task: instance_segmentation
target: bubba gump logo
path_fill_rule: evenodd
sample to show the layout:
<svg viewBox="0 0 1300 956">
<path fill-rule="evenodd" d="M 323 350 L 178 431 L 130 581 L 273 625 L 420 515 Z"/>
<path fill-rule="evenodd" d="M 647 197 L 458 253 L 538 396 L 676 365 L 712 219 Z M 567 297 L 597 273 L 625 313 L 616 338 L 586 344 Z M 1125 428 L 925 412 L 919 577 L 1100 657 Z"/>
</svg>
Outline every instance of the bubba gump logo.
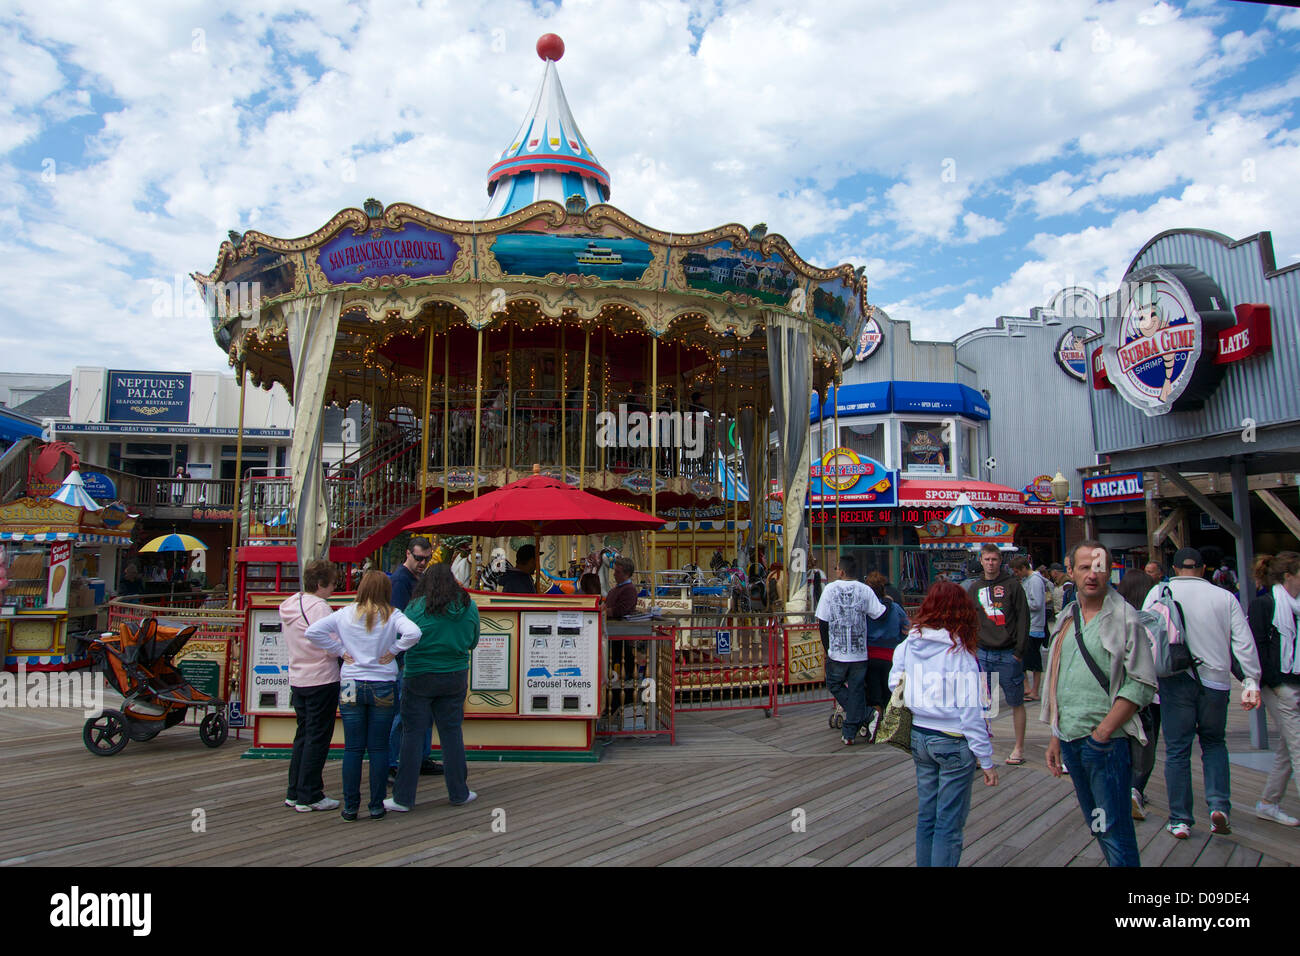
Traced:
<svg viewBox="0 0 1300 956">
<path fill-rule="evenodd" d="M 1146 270 L 1121 293 L 1121 309 L 1111 345 L 1102 350 L 1106 375 L 1123 397 L 1151 416 L 1169 412 L 1191 383 L 1203 346 L 1202 319 L 1186 287 L 1172 272 L 1161 266 Z"/>
<path fill-rule="evenodd" d="M 863 361 L 874 353 L 880 346 L 883 340 L 883 331 L 874 313 L 874 306 L 872 312 L 863 323 L 858 340 L 857 350 L 854 357 L 856 361 Z"/>
</svg>

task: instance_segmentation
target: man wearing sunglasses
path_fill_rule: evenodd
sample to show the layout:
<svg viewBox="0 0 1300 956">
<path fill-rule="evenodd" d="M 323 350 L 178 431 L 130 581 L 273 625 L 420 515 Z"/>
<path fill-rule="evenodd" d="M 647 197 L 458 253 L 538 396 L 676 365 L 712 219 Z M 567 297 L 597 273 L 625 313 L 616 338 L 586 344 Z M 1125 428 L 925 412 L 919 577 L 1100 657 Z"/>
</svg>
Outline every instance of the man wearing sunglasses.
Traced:
<svg viewBox="0 0 1300 956">
<path fill-rule="evenodd" d="M 405 561 L 389 574 L 392 585 L 392 604 L 394 608 L 405 611 L 415 584 L 428 568 L 434 550 L 428 538 L 417 535 L 409 541 Z M 396 701 L 397 705 L 390 738 L 390 753 L 399 753 L 402 735 L 400 711 L 400 677 Z M 426 756 L 421 767 L 421 774 L 442 774 L 442 765 L 427 756 L 431 749 L 432 730 L 430 729 L 424 749 Z M 395 778 L 397 769 L 396 764 L 390 768 L 390 781 Z M 398 661 L 401 666 L 403 655 L 398 654 Z"/>
</svg>

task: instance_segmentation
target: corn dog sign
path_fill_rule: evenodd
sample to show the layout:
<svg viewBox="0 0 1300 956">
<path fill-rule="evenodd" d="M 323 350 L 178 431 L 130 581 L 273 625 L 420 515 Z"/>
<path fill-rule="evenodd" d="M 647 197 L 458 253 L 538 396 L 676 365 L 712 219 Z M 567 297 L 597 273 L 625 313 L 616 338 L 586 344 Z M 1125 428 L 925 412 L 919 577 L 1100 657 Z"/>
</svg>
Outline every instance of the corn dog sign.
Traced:
<svg viewBox="0 0 1300 956">
<path fill-rule="evenodd" d="M 70 572 L 70 561 L 72 546 L 70 542 L 56 542 L 51 545 L 46 607 L 52 609 L 62 609 L 67 607 Z"/>
</svg>

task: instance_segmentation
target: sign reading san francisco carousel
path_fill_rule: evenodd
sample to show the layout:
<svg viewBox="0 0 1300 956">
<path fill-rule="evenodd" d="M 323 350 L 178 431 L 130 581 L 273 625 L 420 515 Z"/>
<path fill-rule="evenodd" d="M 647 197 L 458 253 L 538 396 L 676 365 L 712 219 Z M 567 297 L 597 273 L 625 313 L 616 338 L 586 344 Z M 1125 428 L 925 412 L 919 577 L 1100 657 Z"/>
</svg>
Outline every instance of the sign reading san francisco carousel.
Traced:
<svg viewBox="0 0 1300 956">
<path fill-rule="evenodd" d="M 1147 267 L 1124 282 L 1119 294 L 1119 316 L 1110 333 L 1111 343 L 1103 346 L 1102 357 L 1108 382 L 1130 403 L 1149 416 L 1199 409 L 1221 380 L 1224 368 L 1215 362 L 1220 332 L 1236 324 L 1228 302 L 1215 280 L 1188 265 Z"/>
</svg>

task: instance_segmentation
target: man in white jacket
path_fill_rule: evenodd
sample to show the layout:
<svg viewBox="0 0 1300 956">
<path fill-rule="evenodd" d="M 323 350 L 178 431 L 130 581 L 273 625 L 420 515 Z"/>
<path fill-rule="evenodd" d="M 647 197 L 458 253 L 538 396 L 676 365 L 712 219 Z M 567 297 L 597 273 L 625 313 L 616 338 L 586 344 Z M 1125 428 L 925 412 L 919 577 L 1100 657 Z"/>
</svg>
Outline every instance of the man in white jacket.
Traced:
<svg viewBox="0 0 1300 956">
<path fill-rule="evenodd" d="M 1260 705 L 1260 665 L 1245 613 L 1235 596 L 1204 578 L 1205 562 L 1198 550 L 1185 546 L 1173 556 L 1174 577 L 1166 584 L 1150 590 L 1143 608 L 1153 607 L 1166 586 L 1181 609 L 1186 642 L 1195 662 L 1192 671 L 1159 679 L 1162 726 L 1166 742 L 1165 776 L 1171 812 L 1166 829 L 1177 839 L 1187 839 L 1194 821 L 1190 761 L 1192 740 L 1199 737 L 1203 758 L 1204 783 L 1212 834 L 1230 834 L 1230 771 L 1225 737 L 1234 653 L 1243 675 L 1242 706 L 1249 711 Z"/>
</svg>

